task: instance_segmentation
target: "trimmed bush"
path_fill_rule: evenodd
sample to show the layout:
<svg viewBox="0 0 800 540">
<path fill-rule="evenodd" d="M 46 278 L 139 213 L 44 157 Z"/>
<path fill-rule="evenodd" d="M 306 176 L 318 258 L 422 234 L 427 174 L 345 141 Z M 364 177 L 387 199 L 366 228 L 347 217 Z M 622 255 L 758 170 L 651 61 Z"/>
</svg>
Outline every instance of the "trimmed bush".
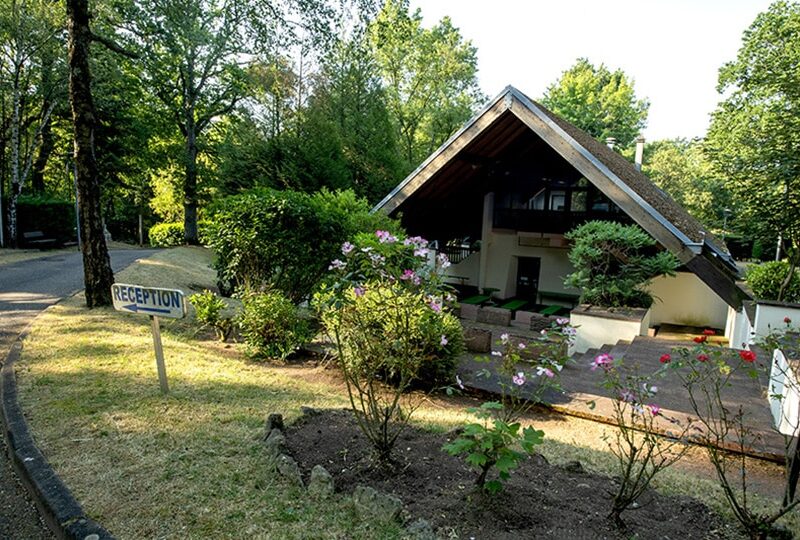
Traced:
<svg viewBox="0 0 800 540">
<path fill-rule="evenodd" d="M 188 299 L 195 309 L 197 321 L 214 329 L 218 339 L 223 342 L 227 340 L 232 330 L 232 322 L 230 318 L 222 316 L 222 312 L 227 308 L 227 303 L 210 290 L 205 290 L 204 292 L 191 295 Z"/>
<path fill-rule="evenodd" d="M 63 244 L 77 239 L 76 230 L 75 207 L 73 202 L 54 198 L 43 195 L 23 195 L 18 198 L 17 205 L 17 228 L 20 242 L 24 247 L 24 240 L 23 233 L 27 232 L 42 231 L 46 237 L 56 239 L 58 244 Z"/>
<path fill-rule="evenodd" d="M 565 237 L 574 242 L 568 257 L 576 270 L 566 278 L 565 285 L 581 289 L 581 303 L 610 307 L 634 307 L 649 308 L 654 301 L 647 288 L 652 279 L 662 274 L 673 275 L 679 263 L 669 251 L 656 251 L 656 241 L 638 226 L 604 221 L 590 221 L 567 233 Z"/>
<path fill-rule="evenodd" d="M 795 269 L 791 280 L 784 293 L 783 297 L 779 298 L 780 289 L 788 274 L 790 265 L 787 261 L 771 261 L 749 267 L 745 278 L 748 285 L 758 299 L 790 302 L 791 303 L 800 303 L 800 271 Z"/>
<path fill-rule="evenodd" d="M 242 297 L 243 309 L 237 321 L 242 336 L 247 346 L 247 354 L 256 358 L 271 358 L 284 360 L 312 337 L 309 322 L 300 316 L 295 305 L 278 291 L 272 291 L 264 293 L 245 293 Z"/>
<path fill-rule="evenodd" d="M 151 227 L 148 232 L 150 245 L 154 247 L 175 247 L 184 245 L 184 224 L 181 222 L 173 222 L 169 223 L 159 223 Z M 198 240 L 201 245 L 209 245 L 209 230 L 211 227 L 211 222 L 204 220 L 198 221 Z"/>
<path fill-rule="evenodd" d="M 384 216 L 371 216 L 366 201 L 357 198 L 350 192 L 333 192 L 325 191 L 312 195 L 298 192 L 263 189 L 228 197 L 219 202 L 212 211 L 214 225 L 211 230 L 210 242 L 217 255 L 215 263 L 220 291 L 229 294 L 239 286 L 251 290 L 280 290 L 295 303 L 309 298 L 320 282 L 342 243 L 353 236 L 362 227 L 371 226 L 376 222 L 398 225 Z"/>
</svg>

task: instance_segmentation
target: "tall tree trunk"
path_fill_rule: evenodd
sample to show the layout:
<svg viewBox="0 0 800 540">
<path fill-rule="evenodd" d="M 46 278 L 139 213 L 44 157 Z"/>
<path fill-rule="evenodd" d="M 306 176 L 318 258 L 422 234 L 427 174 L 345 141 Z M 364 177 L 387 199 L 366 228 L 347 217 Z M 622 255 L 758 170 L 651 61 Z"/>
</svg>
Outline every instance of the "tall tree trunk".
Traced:
<svg viewBox="0 0 800 540">
<path fill-rule="evenodd" d="M 82 242 L 86 304 L 90 308 L 112 304 L 110 288 L 113 283 L 113 274 L 103 229 L 100 206 L 100 191 L 97 167 L 93 151 L 93 131 L 95 122 L 89 66 L 89 48 L 92 40 L 89 24 L 88 0 L 67 0 L 68 33 L 69 89 L 74 131 L 74 154 L 80 231 Z"/>
<path fill-rule="evenodd" d="M 197 221 L 197 159 L 196 126 L 194 120 L 194 114 L 191 110 L 187 115 L 186 128 L 186 166 L 184 184 L 184 238 L 187 244 L 192 245 L 198 244 Z"/>
<path fill-rule="evenodd" d="M 44 172 L 55 145 L 55 141 L 53 136 L 51 120 L 48 118 L 42 126 L 41 133 L 41 143 L 37 157 L 34 163 L 31 179 L 31 189 L 37 193 L 41 193 L 45 191 L 44 176 Z M 47 102 L 43 105 L 50 105 Z"/>
<path fill-rule="evenodd" d="M 21 192 L 20 175 L 20 112 L 21 104 L 20 79 L 22 64 L 19 41 L 15 41 L 14 68 L 12 90 L 12 104 L 11 137 L 10 141 L 11 147 L 11 186 L 9 202 L 9 237 L 10 245 L 15 248 L 19 246 L 17 219 L 17 201 Z"/>
</svg>

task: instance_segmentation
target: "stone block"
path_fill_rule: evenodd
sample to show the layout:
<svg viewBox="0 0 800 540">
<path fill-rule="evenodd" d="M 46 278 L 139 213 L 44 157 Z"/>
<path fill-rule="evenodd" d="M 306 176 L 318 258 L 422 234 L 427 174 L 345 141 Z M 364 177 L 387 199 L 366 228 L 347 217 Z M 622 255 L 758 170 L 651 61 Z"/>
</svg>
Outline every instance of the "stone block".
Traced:
<svg viewBox="0 0 800 540">
<path fill-rule="evenodd" d="M 312 469 L 308 485 L 308 493 L 312 496 L 318 498 L 328 498 L 334 491 L 334 482 L 332 477 L 326 469 L 320 465 L 316 465 Z"/>
<path fill-rule="evenodd" d="M 357 485 L 353 494 L 353 500 L 356 512 L 359 518 L 368 520 L 389 521 L 396 520 L 399 518 L 402 508 L 402 501 L 396 496 L 379 492 L 369 486 Z"/>
<path fill-rule="evenodd" d="M 471 321 L 476 321 L 479 309 L 479 306 L 470 304 L 460 304 L 460 318 Z"/>
<path fill-rule="evenodd" d="M 511 312 L 510 310 L 497 307 L 481 307 L 478 311 L 477 318 L 477 322 L 482 323 L 491 324 L 499 326 L 510 326 L 511 316 Z"/>
<path fill-rule="evenodd" d="M 488 330 L 476 328 L 466 328 L 464 331 L 465 346 L 468 351 L 484 353 L 491 351 L 492 337 L 492 333 Z"/>
</svg>

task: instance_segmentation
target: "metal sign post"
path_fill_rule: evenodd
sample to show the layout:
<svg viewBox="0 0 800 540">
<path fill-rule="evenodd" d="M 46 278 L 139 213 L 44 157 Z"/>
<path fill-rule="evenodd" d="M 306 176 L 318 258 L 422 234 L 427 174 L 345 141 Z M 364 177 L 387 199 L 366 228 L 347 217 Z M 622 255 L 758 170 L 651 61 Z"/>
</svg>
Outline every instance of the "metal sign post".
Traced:
<svg viewBox="0 0 800 540">
<path fill-rule="evenodd" d="M 186 306 L 184 294 L 181 290 L 146 287 L 126 284 L 113 284 L 111 289 L 114 308 L 119 311 L 131 313 L 148 315 L 150 319 L 159 381 L 162 393 L 167 394 L 169 389 L 161 339 L 159 317 L 182 318 L 186 316 Z"/>
</svg>

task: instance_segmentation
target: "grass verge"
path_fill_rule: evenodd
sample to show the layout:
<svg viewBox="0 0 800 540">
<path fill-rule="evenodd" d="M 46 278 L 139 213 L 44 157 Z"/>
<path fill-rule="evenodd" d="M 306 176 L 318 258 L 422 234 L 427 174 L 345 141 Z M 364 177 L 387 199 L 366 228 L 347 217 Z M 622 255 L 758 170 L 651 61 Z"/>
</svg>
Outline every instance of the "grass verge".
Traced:
<svg viewBox="0 0 800 540">
<path fill-rule="evenodd" d="M 395 538 L 401 533 L 396 525 L 358 521 L 345 497 L 337 496 L 321 505 L 271 472 L 260 441 L 268 413 L 281 411 L 289 421 L 298 416 L 301 405 L 322 408 L 347 406 L 342 384 L 323 369 L 306 366 L 275 366 L 248 361 L 235 345 L 229 348 L 214 342 L 195 339 L 191 320 L 164 322 L 162 332 L 171 391 L 168 397 L 160 395 L 147 318 L 104 309 L 86 310 L 79 295 L 48 310 L 33 326 L 17 368 L 21 403 L 39 446 L 88 513 L 120 538 Z M 613 457 L 606 451 L 603 436 L 611 428 L 588 421 L 543 414 L 531 419 L 547 433 L 543 454 L 553 463 L 577 459 L 593 471 L 608 473 L 613 470 Z M 214 284 L 209 252 L 199 247 L 162 251 L 118 274 L 117 281 L 184 289 L 187 294 Z M 659 489 L 670 493 L 689 494 L 724 512 L 721 494 L 705 472 L 677 468 L 666 472 L 658 482 Z M 469 399 L 432 398 L 417 412 L 416 422 L 428 428 L 443 430 L 463 422 Z M 787 524 L 798 533 L 796 517 Z M 774 479 L 775 469 L 764 474 Z"/>
</svg>

